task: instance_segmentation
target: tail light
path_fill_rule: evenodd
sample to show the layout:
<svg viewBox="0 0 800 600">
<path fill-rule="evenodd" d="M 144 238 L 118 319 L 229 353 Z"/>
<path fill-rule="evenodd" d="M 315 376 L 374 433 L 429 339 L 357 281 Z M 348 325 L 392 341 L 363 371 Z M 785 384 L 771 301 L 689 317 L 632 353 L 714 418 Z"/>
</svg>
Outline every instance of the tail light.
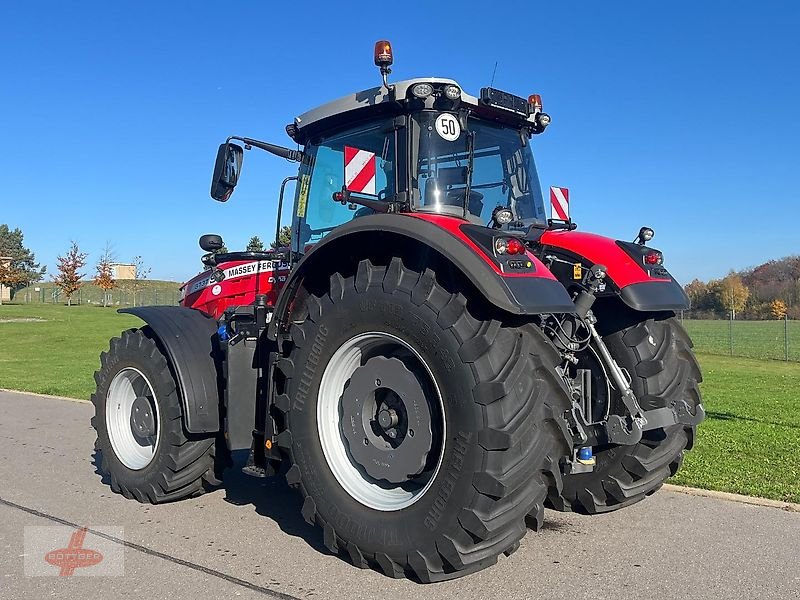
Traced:
<svg viewBox="0 0 800 600">
<path fill-rule="evenodd" d="M 497 254 L 517 255 L 525 253 L 525 244 L 516 238 L 505 238 L 499 237 L 494 239 L 494 247 Z"/>
<path fill-rule="evenodd" d="M 663 264 L 663 257 L 662 252 L 652 251 L 645 254 L 643 258 L 645 264 L 650 265 L 659 265 Z"/>
</svg>

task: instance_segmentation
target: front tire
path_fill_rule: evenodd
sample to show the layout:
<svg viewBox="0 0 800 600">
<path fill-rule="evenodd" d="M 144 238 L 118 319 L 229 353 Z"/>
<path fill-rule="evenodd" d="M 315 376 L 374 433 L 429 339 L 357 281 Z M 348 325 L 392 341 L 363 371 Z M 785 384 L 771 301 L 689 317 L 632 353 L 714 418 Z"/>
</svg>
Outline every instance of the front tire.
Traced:
<svg viewBox="0 0 800 600">
<path fill-rule="evenodd" d="M 120 337 L 111 339 L 109 351 L 101 353 L 101 369 L 95 373 L 97 388 L 91 399 L 95 409 L 92 424 L 97 433 L 96 449 L 99 453 L 99 467 L 102 474 L 108 477 L 112 491 L 141 502 L 160 503 L 196 496 L 221 484 L 221 473 L 225 466 L 221 458 L 226 455 L 217 435 L 192 435 L 184 431 L 182 407 L 177 387 L 167 361 L 149 328 L 126 330 Z"/>
<path fill-rule="evenodd" d="M 551 490 L 547 505 L 558 510 L 591 514 L 608 512 L 632 505 L 658 490 L 666 480 L 679 470 L 684 455 L 693 445 L 696 426 L 676 425 L 644 432 L 642 440 L 633 446 L 612 445 L 595 448 L 596 465 L 593 472 L 565 475 L 563 491 Z M 699 387 L 702 377 L 689 337 L 674 317 L 657 317 L 640 322 L 604 336 L 604 340 L 614 358 L 631 376 L 631 385 L 643 409 L 650 410 L 672 405 L 676 400 L 684 399 L 693 413 L 701 403 Z M 612 398 L 612 411 L 620 414 L 625 410 L 618 398 Z"/>
<path fill-rule="evenodd" d="M 463 293 L 446 291 L 432 271 L 415 272 L 396 258 L 386 267 L 361 261 L 354 276 L 332 275 L 327 293 L 308 296 L 305 318 L 291 326 L 292 343 L 277 367 L 286 377 L 276 405 L 285 412 L 285 431 L 278 437 L 289 458 L 288 482 L 299 489 L 303 497 L 302 514 L 307 521 L 323 528 L 325 545 L 333 552 L 344 552 L 356 566 L 377 568 L 391 577 L 410 576 L 426 583 L 464 575 L 495 563 L 499 554 L 514 552 L 526 531 L 526 515 L 540 516 L 554 466 L 569 447 L 554 418 L 568 407 L 568 396 L 554 373 L 559 356 L 538 329 L 530 326 L 514 327 L 496 318 L 479 318 Z M 409 434 L 413 422 L 419 431 L 412 438 Z M 390 418 L 381 412 L 392 410 L 396 418 Z M 402 436 L 399 446 L 390 442 Z M 396 437 L 382 434 L 396 430 Z"/>
</svg>

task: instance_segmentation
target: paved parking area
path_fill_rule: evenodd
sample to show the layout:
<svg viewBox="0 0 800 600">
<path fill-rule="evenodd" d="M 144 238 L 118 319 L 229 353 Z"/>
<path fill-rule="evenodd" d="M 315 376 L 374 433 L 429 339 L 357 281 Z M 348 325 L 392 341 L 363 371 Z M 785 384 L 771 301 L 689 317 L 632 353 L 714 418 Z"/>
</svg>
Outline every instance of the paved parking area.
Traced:
<svg viewBox="0 0 800 600">
<path fill-rule="evenodd" d="M 508 600 L 533 598 L 578 599 L 800 598 L 800 513 L 663 490 L 634 507 L 605 516 L 589 517 L 547 511 L 544 531 L 527 535 L 518 551 L 488 570 L 459 580 L 426 586 L 390 579 L 375 572 L 359 570 L 324 550 L 320 532 L 300 519 L 298 498 L 282 481 L 254 480 L 232 471 L 225 488 L 194 500 L 159 506 L 142 505 L 114 494 L 102 483 L 92 464 L 94 434 L 89 424 L 93 409 L 89 404 L 0 391 L 0 598 L 163 598 L 169 600 L 208 598 L 360 599 L 443 598 Z M 33 577 L 24 575 L 26 527 L 68 526 L 73 529 L 53 529 L 66 547 L 68 532 L 79 526 L 89 527 L 83 547 L 104 546 L 106 554 L 124 557 L 124 576 L 111 577 L 65 577 Z M 116 528 L 120 535 L 95 536 L 106 527 Z"/>
</svg>

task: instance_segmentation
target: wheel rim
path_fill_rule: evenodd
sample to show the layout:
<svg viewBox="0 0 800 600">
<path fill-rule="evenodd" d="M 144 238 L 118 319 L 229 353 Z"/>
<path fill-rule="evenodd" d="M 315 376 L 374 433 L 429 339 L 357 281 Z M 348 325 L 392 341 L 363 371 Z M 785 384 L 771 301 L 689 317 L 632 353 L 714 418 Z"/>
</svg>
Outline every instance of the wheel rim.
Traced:
<svg viewBox="0 0 800 600">
<path fill-rule="evenodd" d="M 398 337 L 382 332 L 368 332 L 356 336 L 343 343 L 332 356 L 322 375 L 317 406 L 318 433 L 327 464 L 343 489 L 358 502 L 376 510 L 393 511 L 408 507 L 424 495 L 430 488 L 441 466 L 446 435 L 443 403 L 440 391 L 430 368 L 417 351 Z"/>
<path fill-rule="evenodd" d="M 141 371 L 132 367 L 126 367 L 115 375 L 110 385 L 106 400 L 106 425 L 113 451 L 122 464 L 133 470 L 139 470 L 147 466 L 153 460 L 160 438 L 160 417 L 157 400 L 151 384 Z"/>
</svg>

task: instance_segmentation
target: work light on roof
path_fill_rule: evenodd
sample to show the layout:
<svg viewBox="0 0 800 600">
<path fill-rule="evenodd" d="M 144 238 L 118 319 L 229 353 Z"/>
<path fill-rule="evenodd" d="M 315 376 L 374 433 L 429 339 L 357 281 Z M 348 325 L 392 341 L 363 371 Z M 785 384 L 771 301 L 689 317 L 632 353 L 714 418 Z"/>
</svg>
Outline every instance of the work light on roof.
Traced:
<svg viewBox="0 0 800 600">
<path fill-rule="evenodd" d="M 461 91 L 459 87 L 451 84 L 452 85 L 447 85 L 444 89 L 444 94 L 448 99 L 453 100 L 458 99 L 461 95 Z"/>
<path fill-rule="evenodd" d="M 429 96 L 433 93 L 433 86 L 429 83 L 417 83 L 411 88 L 411 92 L 415 97 L 420 98 L 425 98 Z"/>
</svg>

